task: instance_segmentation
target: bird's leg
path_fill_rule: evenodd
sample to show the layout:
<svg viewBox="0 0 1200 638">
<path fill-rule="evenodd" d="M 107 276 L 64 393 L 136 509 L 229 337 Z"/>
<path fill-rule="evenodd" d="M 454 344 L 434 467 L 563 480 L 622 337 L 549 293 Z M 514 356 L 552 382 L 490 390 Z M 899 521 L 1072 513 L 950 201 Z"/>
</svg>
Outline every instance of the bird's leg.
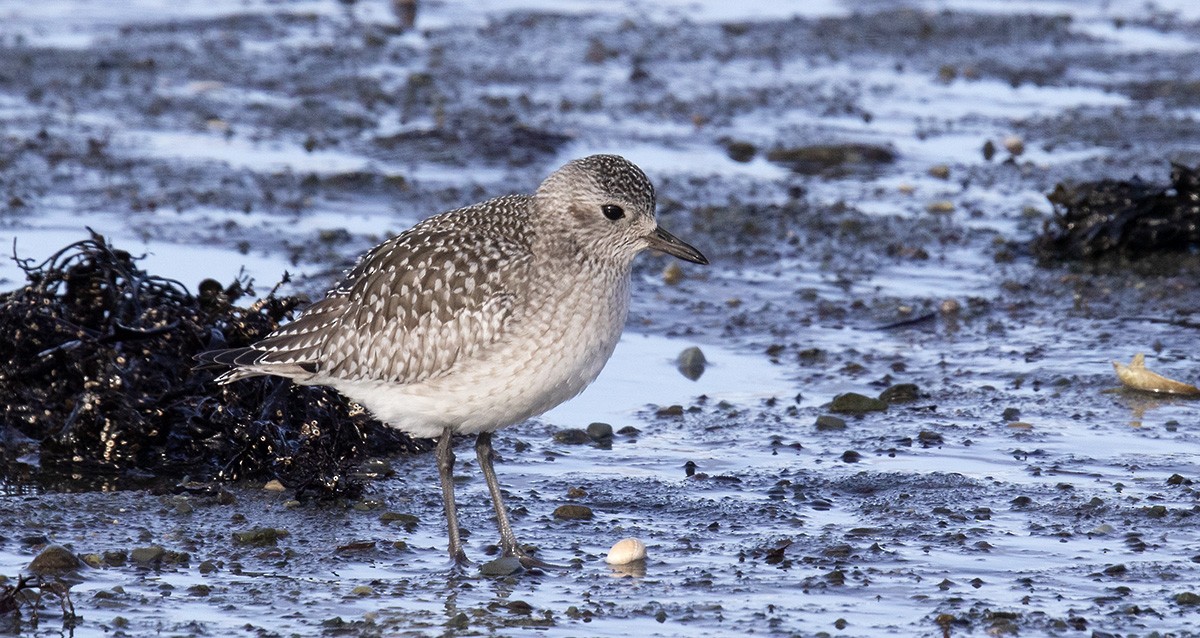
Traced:
<svg viewBox="0 0 1200 638">
<path fill-rule="evenodd" d="M 491 444 L 492 438 L 492 432 L 482 432 L 477 437 L 475 447 L 480 466 L 492 498 L 501 539 L 500 543 L 503 556 L 516 556 L 524 567 L 557 567 L 527 554 L 517 541 L 507 514 L 506 508 L 503 501 L 499 484 L 493 467 L 494 451 Z"/>
<path fill-rule="evenodd" d="M 452 429 L 447 427 L 440 438 L 436 450 L 437 465 L 441 482 L 444 505 L 444 510 L 448 525 L 449 545 L 448 549 L 451 560 L 457 565 L 461 566 L 469 563 L 464 551 L 460 536 L 457 518 L 457 510 L 454 496 L 453 475 L 453 468 L 455 457 L 452 447 Z"/>
</svg>

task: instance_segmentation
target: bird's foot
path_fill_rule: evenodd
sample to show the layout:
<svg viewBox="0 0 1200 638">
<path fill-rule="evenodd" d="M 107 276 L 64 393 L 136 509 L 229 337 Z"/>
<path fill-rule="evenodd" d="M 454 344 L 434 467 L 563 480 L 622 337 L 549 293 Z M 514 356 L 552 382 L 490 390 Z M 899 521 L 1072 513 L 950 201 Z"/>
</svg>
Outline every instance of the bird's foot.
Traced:
<svg viewBox="0 0 1200 638">
<path fill-rule="evenodd" d="M 461 550 L 451 553 L 448 563 L 448 571 L 454 575 L 466 575 L 473 572 L 475 565 L 470 559 L 466 557 L 465 552 Z"/>
<path fill-rule="evenodd" d="M 525 569 L 543 569 L 564 570 L 569 568 L 567 566 L 547 562 L 540 559 L 527 552 L 524 548 L 518 546 L 510 548 L 503 549 L 503 556 L 512 556 L 517 558 Z"/>
</svg>

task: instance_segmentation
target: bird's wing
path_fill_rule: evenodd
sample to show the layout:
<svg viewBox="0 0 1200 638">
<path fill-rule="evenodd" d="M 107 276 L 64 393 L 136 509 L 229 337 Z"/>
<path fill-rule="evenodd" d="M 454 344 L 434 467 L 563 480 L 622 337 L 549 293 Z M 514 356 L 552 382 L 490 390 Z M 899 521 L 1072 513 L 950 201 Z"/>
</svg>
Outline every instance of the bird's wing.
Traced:
<svg viewBox="0 0 1200 638">
<path fill-rule="evenodd" d="M 444 375 L 459 361 L 469 359 L 502 337 L 521 294 L 513 282 L 524 282 L 533 257 L 519 215 L 498 214 L 498 209 L 520 210 L 520 198 L 501 199 L 435 216 L 368 252 L 341 283 L 294 321 L 235 357 L 232 362 L 241 369 L 229 372 L 235 379 L 260 373 L 311 379 L 332 378 L 410 383 Z"/>
</svg>

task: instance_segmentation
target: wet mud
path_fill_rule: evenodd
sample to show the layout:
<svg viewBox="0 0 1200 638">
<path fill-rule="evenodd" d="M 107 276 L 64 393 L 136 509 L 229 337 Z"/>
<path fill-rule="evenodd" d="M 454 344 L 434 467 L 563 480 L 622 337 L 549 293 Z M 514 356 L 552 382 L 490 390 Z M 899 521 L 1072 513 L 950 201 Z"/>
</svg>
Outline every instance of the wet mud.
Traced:
<svg viewBox="0 0 1200 638">
<path fill-rule="evenodd" d="M 386 3 L 359 2 L 233 3 L 151 14 L 91 14 L 79 5 L 17 13 L 0 28 L 0 241 L 39 261 L 95 226 L 121 250 L 151 253 L 139 267 L 193 289 L 205 277 L 230 282 L 244 265 L 259 290 L 293 272 L 281 294 L 319 294 L 359 252 L 428 214 L 496 194 L 528 190 L 563 160 L 595 151 L 621 152 L 643 166 L 658 186 L 660 221 L 714 261 L 707 270 L 648 255 L 638 262 L 628 333 L 601 379 L 574 402 L 497 435 L 498 470 L 520 539 L 563 568 L 492 577 L 449 570 L 434 460 L 427 454 L 365 454 L 362 493 L 308 500 L 262 476 L 220 482 L 209 476 L 147 477 L 148 485 L 94 481 L 90 471 L 52 472 L 8 426 L 3 441 L 11 460 L 0 498 L 0 603 L 5 630 L 31 635 L 507 635 L 534 628 L 549 635 L 1200 635 L 1197 401 L 1122 390 L 1110 364 L 1143 353 L 1154 372 L 1196 385 L 1200 264 L 1194 240 L 1137 260 L 1121 250 L 1102 260 L 1043 260 L 1036 242 L 1057 213 L 1048 197 L 1061 184 L 1170 184 L 1172 165 L 1200 165 L 1194 138 L 1200 17 L 1186 5 L 933 6 L 912 2 L 824 4 L 795 17 L 774 3 L 586 7 L 510 1 L 485 11 L 453 3 L 422 3 L 414 28 L 403 28 Z M 497 551 L 487 494 L 470 454 L 459 453 L 459 507 L 470 557 L 484 563 Z M 39 591 L 18 585 L 36 557 L 59 545 L 82 564 L 37 572 Z M 649 558 L 630 569 L 604 563 L 610 546 L 628 536 L 645 542 Z M 23 271 L 0 268 L 6 290 L 23 286 Z M 555 517 L 564 504 L 587 507 L 592 517 Z M 612 439 L 585 436 L 594 421 L 611 425 Z"/>
</svg>

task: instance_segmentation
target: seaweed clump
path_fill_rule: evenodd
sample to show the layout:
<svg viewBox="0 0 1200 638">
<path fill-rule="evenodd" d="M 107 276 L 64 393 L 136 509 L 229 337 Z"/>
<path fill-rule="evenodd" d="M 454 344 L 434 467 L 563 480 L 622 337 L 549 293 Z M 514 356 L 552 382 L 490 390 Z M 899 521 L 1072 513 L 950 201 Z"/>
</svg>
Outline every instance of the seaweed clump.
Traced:
<svg viewBox="0 0 1200 638">
<path fill-rule="evenodd" d="M 1054 216 L 1045 223 L 1042 235 L 1035 240 L 1034 247 L 1040 258 L 1048 259 L 1092 260 L 1112 255 L 1131 258 L 1139 258 L 1157 254 L 1193 251 L 1200 247 L 1200 167 L 1193 168 L 1172 164 L 1170 184 L 1164 185 L 1145 182 L 1136 176 L 1131 180 L 1103 180 L 1075 185 L 1060 183 L 1048 197 L 1054 208 Z"/>
<path fill-rule="evenodd" d="M 0 440 L 7 458 L 36 458 L 40 473 L 57 476 L 191 479 L 200 481 L 277 479 L 303 495 L 356 497 L 363 486 L 353 467 L 366 457 L 424 450 L 428 447 L 372 419 L 365 411 L 329 388 L 295 385 L 284 379 L 260 377 L 221 387 L 213 383 L 217 371 L 194 367 L 193 356 L 208 349 L 248 345 L 268 334 L 305 302 L 301 297 L 271 294 L 244 307 L 234 302 L 254 294 L 250 280 L 240 277 L 228 286 L 206 279 L 195 296 L 180 282 L 145 273 L 129 253 L 115 248 L 94 231 L 89 238 L 67 246 L 39 265 L 18 259 L 27 279 L 24 286 L 0 296 L 0 392 L 6 398 Z"/>
</svg>

